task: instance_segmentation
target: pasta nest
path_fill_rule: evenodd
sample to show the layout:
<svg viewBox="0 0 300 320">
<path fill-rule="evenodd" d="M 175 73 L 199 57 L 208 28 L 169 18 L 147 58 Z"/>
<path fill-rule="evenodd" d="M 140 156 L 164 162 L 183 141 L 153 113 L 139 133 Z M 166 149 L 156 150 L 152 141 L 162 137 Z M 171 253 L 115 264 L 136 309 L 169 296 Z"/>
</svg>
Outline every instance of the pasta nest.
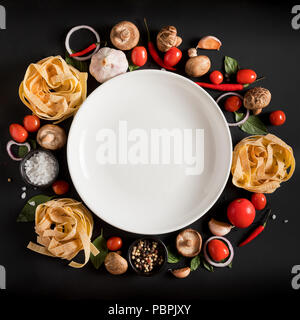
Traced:
<svg viewBox="0 0 300 320">
<path fill-rule="evenodd" d="M 251 192 L 266 193 L 272 193 L 279 187 L 281 182 L 289 180 L 293 174 L 295 169 L 295 159 L 293 155 L 293 149 L 279 138 L 272 134 L 268 134 L 264 136 L 258 135 L 245 138 L 236 145 L 233 152 L 233 157 L 231 170 L 232 174 L 232 181 L 235 186 L 245 189 Z"/>
<path fill-rule="evenodd" d="M 73 115 L 78 109 L 86 98 L 87 90 L 87 74 L 79 71 L 70 65 L 60 56 L 51 56 L 33 64 L 30 64 L 26 71 L 24 79 L 19 88 L 19 96 L 23 103 L 36 115 L 40 118 L 45 120 L 56 121 L 58 123 Z"/>
<path fill-rule="evenodd" d="M 35 214 L 35 230 L 37 234 L 37 245 L 31 242 L 28 244 L 28 248 L 38 253 L 54 257 L 58 257 L 63 259 L 72 260 L 83 248 L 85 256 L 84 264 L 71 261 L 70 266 L 76 268 L 81 268 L 87 263 L 90 257 L 90 251 L 93 255 L 97 255 L 99 252 L 95 246 L 91 243 L 91 239 L 93 228 L 93 219 L 91 213 L 78 201 L 68 198 L 64 198 L 60 199 L 54 199 L 37 206 Z"/>
</svg>

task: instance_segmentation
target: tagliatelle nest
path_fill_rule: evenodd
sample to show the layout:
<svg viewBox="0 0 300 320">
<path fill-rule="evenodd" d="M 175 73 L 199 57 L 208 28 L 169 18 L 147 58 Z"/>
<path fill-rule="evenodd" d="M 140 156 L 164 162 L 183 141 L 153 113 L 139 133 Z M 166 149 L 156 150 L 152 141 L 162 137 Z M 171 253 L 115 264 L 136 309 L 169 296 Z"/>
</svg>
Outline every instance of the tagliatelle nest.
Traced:
<svg viewBox="0 0 300 320">
<path fill-rule="evenodd" d="M 30 64 L 25 74 L 24 79 L 19 88 L 19 96 L 23 103 L 35 114 L 42 119 L 60 122 L 73 115 L 78 109 L 82 103 L 86 99 L 87 89 L 87 73 L 82 73 L 70 65 L 69 66 L 61 56 L 51 56 L 40 61 L 34 64 Z"/>
<path fill-rule="evenodd" d="M 83 264 L 71 261 L 69 265 L 75 268 L 81 268 L 87 263 L 90 257 L 90 251 L 95 257 L 99 252 L 96 247 L 90 241 L 93 229 L 93 219 L 91 213 L 78 201 L 68 198 L 63 198 L 61 199 L 55 199 L 39 205 L 36 209 L 35 216 L 35 230 L 37 234 L 37 241 L 39 245 L 30 242 L 27 247 L 32 250 L 38 253 L 54 257 L 58 257 L 63 259 L 72 260 L 83 248 L 85 256 L 85 260 Z"/>
<path fill-rule="evenodd" d="M 232 180 L 234 185 L 238 187 L 243 188 L 251 192 L 266 193 L 273 193 L 280 185 L 280 183 L 290 179 L 295 169 L 295 161 L 292 148 L 279 138 L 272 134 L 268 134 L 265 136 L 251 136 L 244 139 L 235 146 L 233 153 L 233 158 L 231 171 L 233 176 Z"/>
</svg>

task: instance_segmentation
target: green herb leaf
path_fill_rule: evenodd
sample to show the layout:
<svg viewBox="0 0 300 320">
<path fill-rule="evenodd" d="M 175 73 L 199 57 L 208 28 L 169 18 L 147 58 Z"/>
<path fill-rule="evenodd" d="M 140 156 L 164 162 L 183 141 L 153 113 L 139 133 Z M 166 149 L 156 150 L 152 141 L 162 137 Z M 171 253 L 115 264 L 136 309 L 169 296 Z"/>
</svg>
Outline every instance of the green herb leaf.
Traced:
<svg viewBox="0 0 300 320">
<path fill-rule="evenodd" d="M 266 127 L 262 121 L 256 116 L 255 115 L 251 115 L 246 122 L 239 126 L 241 129 L 242 130 L 247 133 L 257 135 L 264 135 L 268 133 L 268 131 Z M 241 121 L 244 117 L 245 115 L 242 113 L 235 112 L 235 116 L 236 122 L 237 122 Z"/>
<path fill-rule="evenodd" d="M 139 66 L 132 64 L 130 64 L 129 67 L 128 66 L 130 72 L 135 70 L 139 69 Z"/>
<path fill-rule="evenodd" d="M 37 144 L 36 140 L 30 139 L 29 142 L 33 150 L 35 150 L 37 148 Z"/>
<path fill-rule="evenodd" d="M 18 157 L 20 158 L 24 158 L 27 154 L 29 151 L 27 147 L 23 145 L 21 146 L 19 146 L 18 151 Z"/>
<path fill-rule="evenodd" d="M 98 250 L 99 250 L 99 254 L 96 256 L 92 255 L 91 253 L 90 258 L 90 259 L 92 263 L 96 269 L 99 269 L 100 267 L 103 263 L 108 252 L 106 241 L 104 237 L 103 236 L 103 230 L 102 228 L 100 236 L 96 238 L 93 242 L 93 243 Z"/>
<path fill-rule="evenodd" d="M 173 263 L 171 264 L 178 263 L 181 259 L 181 257 L 175 253 L 171 251 L 169 246 L 167 247 L 168 253 L 168 263 Z"/>
<path fill-rule="evenodd" d="M 35 213 L 36 207 L 40 204 L 44 203 L 54 198 L 46 195 L 40 194 L 41 195 L 37 195 L 28 200 L 26 204 L 21 211 L 17 219 L 17 222 L 33 222 L 35 219 Z"/>
<path fill-rule="evenodd" d="M 228 56 L 225 56 L 224 60 L 224 64 L 225 72 L 230 76 L 236 74 L 239 69 L 239 66 L 237 60 Z"/>
<path fill-rule="evenodd" d="M 201 263 L 199 255 L 196 256 L 192 259 L 190 263 L 190 267 L 191 271 L 193 271 L 197 270 Z"/>
<path fill-rule="evenodd" d="M 214 270 L 213 266 L 208 263 L 205 259 L 202 259 L 202 263 L 204 268 L 211 272 L 215 271 Z"/>
<path fill-rule="evenodd" d="M 72 66 L 78 70 L 82 72 L 88 72 L 88 66 L 86 62 L 85 61 L 81 61 L 71 58 L 68 52 L 66 52 L 65 59 L 66 63 Z"/>
<path fill-rule="evenodd" d="M 227 267 L 231 269 L 232 267 L 232 261 Z"/>
</svg>

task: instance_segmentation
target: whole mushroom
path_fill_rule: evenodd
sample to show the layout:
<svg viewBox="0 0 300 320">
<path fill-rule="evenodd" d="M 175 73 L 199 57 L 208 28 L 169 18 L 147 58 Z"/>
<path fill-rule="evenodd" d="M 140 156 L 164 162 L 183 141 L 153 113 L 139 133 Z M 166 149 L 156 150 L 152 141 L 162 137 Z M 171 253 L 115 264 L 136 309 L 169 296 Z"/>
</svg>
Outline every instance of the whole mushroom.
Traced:
<svg viewBox="0 0 300 320">
<path fill-rule="evenodd" d="M 157 36 L 157 47 L 160 51 L 164 52 L 168 51 L 171 47 L 178 47 L 182 42 L 182 38 L 178 36 L 177 35 L 177 31 L 176 27 L 172 26 L 164 26 L 159 32 Z"/>
<path fill-rule="evenodd" d="M 176 242 L 176 247 L 179 254 L 186 257 L 193 257 L 199 254 L 201 250 L 202 242 L 202 238 L 200 234 L 200 233 L 193 229 L 189 228 L 182 231 L 177 235 Z"/>
<path fill-rule="evenodd" d="M 127 21 L 121 21 L 113 27 L 110 34 L 110 38 L 113 45 L 117 48 L 121 50 L 129 50 L 133 48 L 137 45 L 139 41 L 140 35 L 139 31 L 135 24 L 131 22 Z"/>
<path fill-rule="evenodd" d="M 126 72 L 128 68 L 128 62 L 126 56 L 123 51 L 105 47 L 103 47 L 92 57 L 89 69 L 91 73 L 98 82 L 103 83 L 108 80 L 118 75 L 122 74 Z"/>
<path fill-rule="evenodd" d="M 247 91 L 244 97 L 243 102 L 246 109 L 252 110 L 254 115 L 259 115 L 257 114 L 261 113 L 262 109 L 268 106 L 271 100 L 271 94 L 269 90 L 261 87 L 256 87 Z"/>
<path fill-rule="evenodd" d="M 185 71 L 189 76 L 194 77 L 198 77 L 202 76 L 207 73 L 210 69 L 211 65 L 211 61 L 210 60 L 207 56 L 203 55 L 195 56 L 195 52 L 191 50 L 190 49 L 189 55 L 191 56 L 187 61 L 185 67 Z"/>
<path fill-rule="evenodd" d="M 128 264 L 126 260 L 121 256 L 118 254 L 114 252 L 109 252 L 106 256 L 104 262 L 105 267 L 108 272 L 114 275 L 120 275 L 126 272 L 128 268 Z"/>
<path fill-rule="evenodd" d="M 37 137 L 37 141 L 40 146 L 46 149 L 52 150 L 56 150 L 62 148 L 66 143 L 67 138 L 64 129 L 63 129 L 57 125 L 49 124 L 43 126 L 38 130 Z"/>
</svg>

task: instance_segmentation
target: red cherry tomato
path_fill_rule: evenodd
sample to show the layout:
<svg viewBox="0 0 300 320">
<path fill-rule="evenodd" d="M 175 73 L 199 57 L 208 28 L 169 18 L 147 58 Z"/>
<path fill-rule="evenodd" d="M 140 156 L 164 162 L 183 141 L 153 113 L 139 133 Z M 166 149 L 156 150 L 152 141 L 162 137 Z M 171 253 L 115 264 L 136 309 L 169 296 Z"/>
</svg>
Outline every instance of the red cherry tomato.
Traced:
<svg viewBox="0 0 300 320">
<path fill-rule="evenodd" d="M 225 100 L 225 102 L 224 106 L 226 111 L 233 112 L 237 111 L 242 105 L 242 100 L 237 96 L 231 96 Z"/>
<path fill-rule="evenodd" d="M 251 201 L 254 206 L 256 210 L 263 210 L 265 207 L 267 203 L 267 201 L 265 195 L 262 193 L 253 193 L 251 197 Z"/>
<path fill-rule="evenodd" d="M 55 194 L 60 195 L 62 195 L 68 192 L 69 188 L 69 186 L 68 182 L 67 182 L 63 180 L 59 180 L 55 181 L 52 185 L 52 188 L 55 193 Z"/>
<path fill-rule="evenodd" d="M 209 241 L 207 245 L 207 248 L 210 256 L 214 261 L 219 262 L 225 259 L 229 256 L 229 250 L 226 244 L 222 241 L 218 239 L 214 239 L 210 241 Z"/>
<path fill-rule="evenodd" d="M 211 83 L 216 84 L 221 84 L 223 81 L 223 75 L 220 71 L 214 70 L 216 71 L 211 72 L 209 76 Z"/>
<path fill-rule="evenodd" d="M 182 54 L 181 50 L 176 47 L 172 47 L 165 53 L 164 58 L 164 62 L 167 66 L 172 67 L 176 65 L 181 59 L 182 58 Z"/>
<path fill-rule="evenodd" d="M 19 124 L 14 123 L 9 126 L 9 131 L 11 136 L 16 142 L 21 143 L 25 142 L 28 137 L 28 133 L 26 129 L 22 126 Z"/>
<path fill-rule="evenodd" d="M 286 116 L 284 112 L 280 110 L 278 110 L 273 112 L 272 112 L 269 117 L 270 123 L 275 126 L 279 126 L 285 123 L 286 119 Z"/>
<path fill-rule="evenodd" d="M 249 69 L 242 69 L 237 72 L 236 80 L 237 78 L 237 83 L 244 84 L 248 84 L 252 83 L 257 79 L 257 75 L 256 74 L 253 70 Z"/>
<path fill-rule="evenodd" d="M 138 46 L 134 48 L 131 53 L 131 59 L 134 65 L 142 67 L 140 66 L 144 66 L 147 61 L 147 51 L 145 47 L 141 46 Z"/>
<path fill-rule="evenodd" d="M 28 132 L 36 132 L 40 127 L 40 119 L 35 115 L 26 115 L 23 120 L 23 124 L 25 128 Z"/>
<path fill-rule="evenodd" d="M 122 239 L 119 237 L 112 237 L 107 240 L 107 246 L 108 250 L 112 251 L 116 251 L 121 249 L 122 245 Z"/>
<path fill-rule="evenodd" d="M 246 228 L 251 225 L 255 218 L 255 207 L 249 200 L 241 198 L 235 200 L 230 203 L 227 209 L 227 216 L 230 222 L 235 226 L 239 228 Z"/>
</svg>

